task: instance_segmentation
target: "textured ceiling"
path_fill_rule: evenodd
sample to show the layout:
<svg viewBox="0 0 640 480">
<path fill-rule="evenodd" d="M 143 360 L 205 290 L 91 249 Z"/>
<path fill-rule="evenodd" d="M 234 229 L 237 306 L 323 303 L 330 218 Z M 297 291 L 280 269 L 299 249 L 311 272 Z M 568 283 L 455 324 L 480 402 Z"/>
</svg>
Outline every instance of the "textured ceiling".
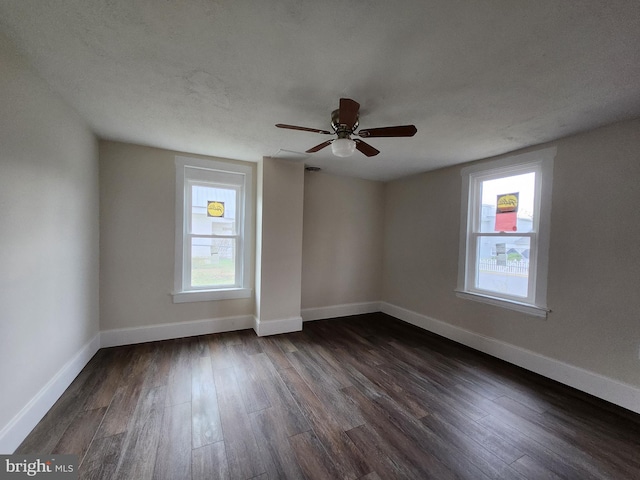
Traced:
<svg viewBox="0 0 640 480">
<path fill-rule="evenodd" d="M 330 147 L 308 157 L 304 163 L 322 166 L 327 172 L 384 180 L 510 151 L 624 119 L 640 116 L 640 1 L 456 0 L 352 0 L 227 0 L 0 0 L 0 28 L 45 80 L 84 117 L 99 137 L 183 151 L 253 161 L 275 154 L 291 157 L 327 139 L 322 135 L 274 128 L 276 122 L 326 129 L 342 95 L 361 103 L 361 128 L 413 123 L 419 131 L 413 138 L 367 140 L 383 153 L 370 159 L 358 154 L 342 160 L 331 155 Z"/>
</svg>

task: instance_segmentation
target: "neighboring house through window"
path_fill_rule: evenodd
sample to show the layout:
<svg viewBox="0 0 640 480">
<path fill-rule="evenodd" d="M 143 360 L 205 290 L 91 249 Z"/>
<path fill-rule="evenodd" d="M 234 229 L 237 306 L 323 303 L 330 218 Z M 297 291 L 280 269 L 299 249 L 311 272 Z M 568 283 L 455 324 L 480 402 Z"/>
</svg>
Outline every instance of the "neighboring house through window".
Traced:
<svg viewBox="0 0 640 480">
<path fill-rule="evenodd" d="M 461 172 L 463 180 L 461 234 L 457 296 L 484 302 L 544 317 L 548 312 L 546 300 L 552 177 L 555 147 L 543 150 L 476 164 L 463 168 Z"/>
<path fill-rule="evenodd" d="M 252 167 L 238 163 L 182 157 L 176 157 L 176 237 L 174 303 L 248 297 L 251 295 L 250 278 L 251 247 L 253 214 L 252 201 Z"/>
</svg>

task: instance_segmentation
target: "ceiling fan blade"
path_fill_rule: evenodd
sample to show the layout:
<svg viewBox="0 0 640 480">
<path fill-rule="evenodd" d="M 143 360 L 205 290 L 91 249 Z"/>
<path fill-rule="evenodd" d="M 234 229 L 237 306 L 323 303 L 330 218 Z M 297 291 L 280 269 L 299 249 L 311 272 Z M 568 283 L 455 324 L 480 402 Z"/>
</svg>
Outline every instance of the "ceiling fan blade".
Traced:
<svg viewBox="0 0 640 480">
<path fill-rule="evenodd" d="M 285 124 L 276 124 L 275 126 L 279 128 L 282 128 L 302 131 L 306 131 L 315 133 L 326 134 L 331 134 L 333 133 L 328 131 L 312 128 L 297 126 Z"/>
<path fill-rule="evenodd" d="M 357 134 L 363 138 L 372 137 L 411 137 L 415 135 L 417 131 L 416 127 L 413 125 L 405 125 L 403 126 L 394 126 L 377 128 L 367 129 L 360 130 Z"/>
<path fill-rule="evenodd" d="M 334 141 L 332 140 L 328 140 L 311 148 L 307 150 L 306 149 L 306 153 L 314 153 L 326 147 L 332 143 Z"/>
<path fill-rule="evenodd" d="M 370 145 L 363 141 L 358 139 L 355 139 L 356 147 L 356 149 L 368 157 L 371 157 L 376 155 L 380 153 L 379 151 Z"/>
<path fill-rule="evenodd" d="M 339 123 L 346 125 L 352 131 L 358 119 L 358 114 L 360 106 L 359 103 L 351 99 L 345 98 L 341 98 L 339 108 Z"/>
</svg>

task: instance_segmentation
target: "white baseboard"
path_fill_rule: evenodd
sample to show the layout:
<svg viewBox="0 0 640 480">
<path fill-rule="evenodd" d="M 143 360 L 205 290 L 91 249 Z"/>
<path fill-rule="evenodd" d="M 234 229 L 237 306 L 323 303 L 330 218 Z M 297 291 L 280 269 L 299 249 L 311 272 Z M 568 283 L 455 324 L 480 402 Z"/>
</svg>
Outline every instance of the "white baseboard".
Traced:
<svg viewBox="0 0 640 480">
<path fill-rule="evenodd" d="M 362 314 L 380 312 L 380 302 L 362 302 L 360 303 L 355 303 L 338 305 L 323 307 L 309 308 L 301 310 L 301 315 L 304 322 L 323 319 L 336 318 L 347 316 Z"/>
<path fill-rule="evenodd" d="M 15 450 L 69 386 L 75 378 L 100 348 L 100 334 L 98 333 L 87 343 L 64 365 L 12 419 L 0 432 L 0 454 L 12 454 Z"/>
<path fill-rule="evenodd" d="M 179 338 L 246 329 L 254 328 L 254 315 L 241 315 L 237 316 L 220 318 L 152 325 L 141 327 L 125 328 L 102 331 L 100 337 L 102 348 Z"/>
<path fill-rule="evenodd" d="M 301 331 L 302 329 L 302 317 L 295 317 L 287 319 L 282 319 L 265 321 L 261 321 L 256 317 L 254 317 L 255 323 L 253 327 L 258 336 L 266 336 Z"/>
<path fill-rule="evenodd" d="M 566 363 L 514 345 L 470 331 L 424 315 L 382 301 L 381 311 L 396 318 L 498 358 L 602 399 L 640 414 L 640 389 L 636 387 Z"/>
</svg>

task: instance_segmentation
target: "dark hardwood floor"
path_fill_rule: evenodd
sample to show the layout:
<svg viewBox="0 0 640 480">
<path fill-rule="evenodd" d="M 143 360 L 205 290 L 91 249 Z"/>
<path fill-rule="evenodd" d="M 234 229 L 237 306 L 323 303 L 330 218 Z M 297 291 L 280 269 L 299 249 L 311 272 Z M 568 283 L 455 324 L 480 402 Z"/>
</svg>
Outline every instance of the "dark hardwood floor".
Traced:
<svg viewBox="0 0 640 480">
<path fill-rule="evenodd" d="M 15 453 L 77 453 L 81 459 L 80 479 L 286 479 L 489 479 L 640 479 L 640 416 L 416 328 L 380 313 L 306 323 L 302 332 L 259 339 L 252 330 L 100 350 Z"/>
</svg>

